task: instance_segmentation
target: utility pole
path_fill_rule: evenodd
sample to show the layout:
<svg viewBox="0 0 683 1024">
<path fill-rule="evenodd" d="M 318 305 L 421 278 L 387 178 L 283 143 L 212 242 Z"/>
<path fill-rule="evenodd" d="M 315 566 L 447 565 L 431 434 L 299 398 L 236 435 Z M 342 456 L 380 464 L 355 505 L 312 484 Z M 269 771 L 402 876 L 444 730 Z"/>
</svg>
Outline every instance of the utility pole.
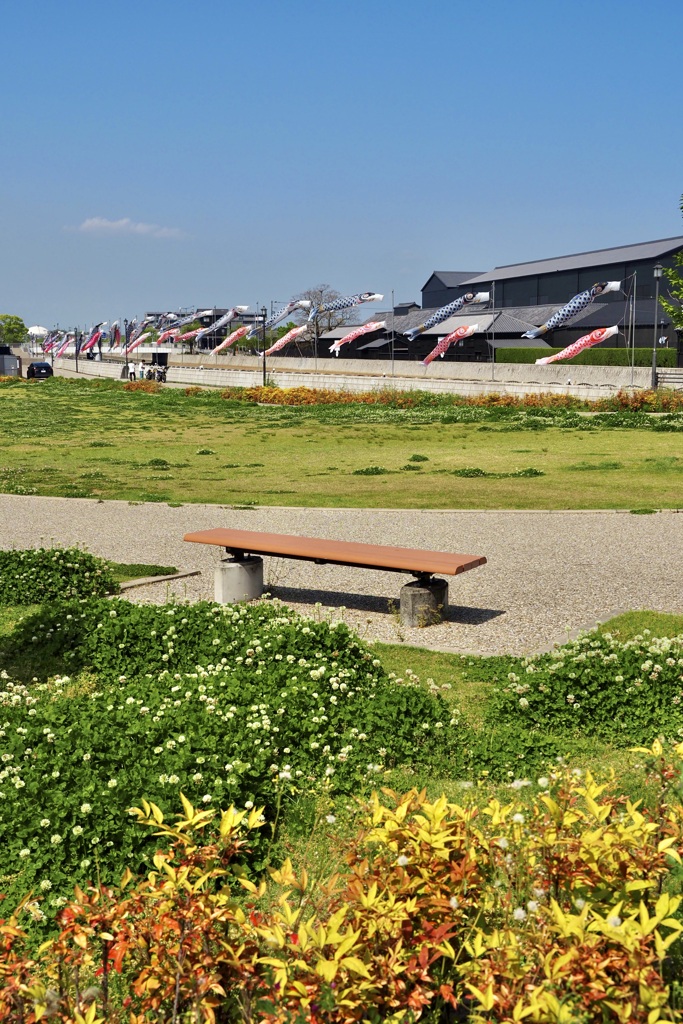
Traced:
<svg viewBox="0 0 683 1024">
<path fill-rule="evenodd" d="M 267 307 L 261 307 L 262 321 L 262 335 L 263 353 L 262 355 L 263 387 L 266 387 L 267 374 L 266 369 L 266 327 Z"/>
</svg>

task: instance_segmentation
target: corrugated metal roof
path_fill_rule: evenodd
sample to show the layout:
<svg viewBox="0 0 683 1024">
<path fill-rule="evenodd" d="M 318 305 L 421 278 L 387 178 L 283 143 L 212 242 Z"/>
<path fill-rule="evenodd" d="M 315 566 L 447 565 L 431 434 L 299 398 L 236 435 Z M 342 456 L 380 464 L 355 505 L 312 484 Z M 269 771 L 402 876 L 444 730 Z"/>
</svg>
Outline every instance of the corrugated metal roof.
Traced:
<svg viewBox="0 0 683 1024">
<path fill-rule="evenodd" d="M 493 322 L 494 316 L 489 310 L 478 313 L 469 313 L 464 315 L 458 314 L 451 317 L 427 331 L 423 333 L 422 337 L 444 337 L 461 326 L 471 326 L 475 324 L 479 325 L 480 332 L 487 331 Z"/>
<path fill-rule="evenodd" d="M 629 263 L 658 258 L 683 248 L 683 235 L 668 238 L 618 247 L 582 252 L 554 258 L 496 267 L 485 273 L 460 281 L 458 284 L 475 285 L 512 278 L 579 269 L 587 267 Z"/>
</svg>

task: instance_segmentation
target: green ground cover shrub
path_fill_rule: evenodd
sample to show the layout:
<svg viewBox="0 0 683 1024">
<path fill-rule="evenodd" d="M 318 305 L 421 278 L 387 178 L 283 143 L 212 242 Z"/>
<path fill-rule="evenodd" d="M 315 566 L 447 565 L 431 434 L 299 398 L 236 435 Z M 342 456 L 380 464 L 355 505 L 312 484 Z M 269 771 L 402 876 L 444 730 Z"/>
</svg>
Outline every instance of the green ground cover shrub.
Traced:
<svg viewBox="0 0 683 1024">
<path fill-rule="evenodd" d="M 40 602 L 78 598 L 100 597 L 118 589 L 115 578 L 109 566 L 104 560 L 77 548 L 40 548 L 36 549 L 0 551 L 0 605 L 27 605 Z"/>
<path fill-rule="evenodd" d="M 157 841 L 141 834 L 126 817 L 127 808 L 145 797 L 170 812 L 183 792 L 198 806 L 263 806 L 270 825 L 294 801 L 310 794 L 358 794 L 375 784 L 386 769 L 425 761 L 445 767 L 462 747 L 468 729 L 459 726 L 442 698 L 407 679 L 402 686 L 390 678 L 368 648 L 343 624 L 311 623 L 279 605 L 227 606 L 209 604 L 140 606 L 121 600 L 96 600 L 53 607 L 29 615 L 14 628 L 0 653 L 8 665 L 27 645 L 38 653 L 32 668 L 38 680 L 13 681 L 4 673 L 0 688 L 0 878 L 12 899 L 33 888 L 57 900 L 77 881 L 117 878 L 125 865 L 143 864 Z M 263 863 L 264 844 L 256 850 L 254 864 Z"/>
<path fill-rule="evenodd" d="M 488 720 L 497 726 L 504 723 L 526 733 L 555 732 L 569 737 L 596 736 L 620 746 L 650 743 L 654 737 L 661 735 L 679 742 L 683 734 L 683 634 L 673 637 L 656 637 L 646 630 L 625 642 L 607 632 L 591 632 L 539 658 L 526 658 L 511 666 L 506 679 L 498 681 L 493 687 L 487 711 Z"/>
<path fill-rule="evenodd" d="M 583 351 L 569 360 L 563 360 L 557 365 L 584 365 L 631 366 L 631 352 L 625 348 L 609 348 L 600 346 Z M 557 354 L 564 348 L 547 348 L 530 347 L 526 348 L 497 348 L 496 353 L 496 363 L 519 363 L 534 364 L 537 359 Z M 676 350 L 663 348 L 657 351 L 657 363 L 659 367 L 676 367 Z M 635 348 L 635 365 L 639 367 L 650 367 L 652 360 L 652 350 L 648 348 Z"/>
</svg>

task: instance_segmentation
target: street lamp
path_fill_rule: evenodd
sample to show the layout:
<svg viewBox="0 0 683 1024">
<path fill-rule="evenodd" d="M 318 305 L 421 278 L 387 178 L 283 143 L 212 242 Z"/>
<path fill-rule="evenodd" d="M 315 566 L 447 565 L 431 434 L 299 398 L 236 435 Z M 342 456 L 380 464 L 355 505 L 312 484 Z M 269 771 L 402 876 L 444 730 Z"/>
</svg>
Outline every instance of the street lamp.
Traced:
<svg viewBox="0 0 683 1024">
<path fill-rule="evenodd" d="M 267 377 L 266 372 L 266 329 L 267 307 L 261 307 L 262 323 L 262 336 L 263 352 L 262 359 L 263 381 L 263 387 L 266 388 L 266 381 Z"/>
<path fill-rule="evenodd" d="M 653 334 L 652 363 L 651 384 L 652 390 L 656 390 L 657 384 L 657 328 L 659 308 L 659 291 L 660 283 L 663 273 L 663 266 L 659 263 L 655 265 L 653 272 L 655 281 L 655 304 Z"/>
</svg>

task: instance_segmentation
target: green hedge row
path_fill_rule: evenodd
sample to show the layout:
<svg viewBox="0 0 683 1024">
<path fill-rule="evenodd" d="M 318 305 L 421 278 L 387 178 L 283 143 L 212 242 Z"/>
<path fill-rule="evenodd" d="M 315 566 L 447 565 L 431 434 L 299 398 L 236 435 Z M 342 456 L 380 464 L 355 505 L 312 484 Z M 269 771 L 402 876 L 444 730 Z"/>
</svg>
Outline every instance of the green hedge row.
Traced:
<svg viewBox="0 0 683 1024">
<path fill-rule="evenodd" d="M 631 352 L 624 348 L 597 347 L 583 351 L 563 365 L 586 365 L 631 366 Z M 560 353 L 561 348 L 540 349 L 531 348 L 497 348 L 496 353 L 496 363 L 535 363 L 538 358 Z M 676 349 L 661 348 L 657 353 L 657 362 L 659 367 L 676 367 Z M 651 366 L 652 352 L 651 348 L 635 348 L 635 365 L 641 367 Z"/>
</svg>

